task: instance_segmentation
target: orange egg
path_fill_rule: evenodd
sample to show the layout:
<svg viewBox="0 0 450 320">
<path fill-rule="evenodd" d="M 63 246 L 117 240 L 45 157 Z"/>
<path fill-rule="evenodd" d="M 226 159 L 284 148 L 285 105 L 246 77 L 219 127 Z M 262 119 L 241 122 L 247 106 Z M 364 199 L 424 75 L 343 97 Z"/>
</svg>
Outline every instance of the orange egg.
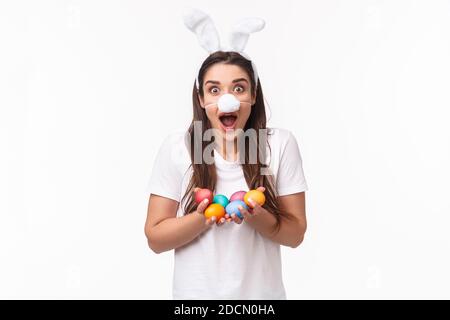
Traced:
<svg viewBox="0 0 450 320">
<path fill-rule="evenodd" d="M 216 221 L 219 221 L 225 214 L 225 208 L 219 204 L 215 203 L 213 203 L 208 206 L 204 212 L 204 214 L 207 219 L 212 217 L 214 216 L 216 217 Z"/>
<path fill-rule="evenodd" d="M 264 193 L 258 190 L 251 190 L 247 192 L 244 197 L 244 201 L 249 207 L 253 208 L 253 207 L 248 200 L 250 198 L 255 202 L 261 206 L 265 203 L 265 198 Z"/>
</svg>

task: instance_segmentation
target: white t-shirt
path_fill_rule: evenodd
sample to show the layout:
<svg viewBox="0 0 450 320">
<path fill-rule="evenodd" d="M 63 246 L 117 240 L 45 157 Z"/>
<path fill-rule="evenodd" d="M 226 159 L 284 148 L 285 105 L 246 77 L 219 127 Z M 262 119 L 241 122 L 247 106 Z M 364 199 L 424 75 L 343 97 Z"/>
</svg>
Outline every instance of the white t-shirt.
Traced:
<svg viewBox="0 0 450 320">
<path fill-rule="evenodd" d="M 286 299 L 282 276 L 280 245 L 263 236 L 244 221 L 243 224 L 227 223 L 219 227 L 214 225 L 189 243 L 175 250 L 175 261 L 173 281 L 173 299 Z M 186 132 L 177 132 L 169 135 L 159 149 L 148 185 L 147 192 L 179 201 L 180 203 L 192 175 L 189 152 L 185 142 Z M 270 157 L 270 168 L 275 177 L 277 191 L 280 196 L 301 192 L 308 190 L 302 167 L 302 159 L 295 137 L 288 130 L 271 128 L 268 140 L 271 148 Z M 229 197 L 236 191 L 248 189 L 241 166 L 236 162 L 227 161 L 217 152 L 213 152 L 217 173 L 217 182 L 215 194 L 223 194 Z M 183 216 L 183 202 L 178 208 L 177 217 Z"/>
</svg>

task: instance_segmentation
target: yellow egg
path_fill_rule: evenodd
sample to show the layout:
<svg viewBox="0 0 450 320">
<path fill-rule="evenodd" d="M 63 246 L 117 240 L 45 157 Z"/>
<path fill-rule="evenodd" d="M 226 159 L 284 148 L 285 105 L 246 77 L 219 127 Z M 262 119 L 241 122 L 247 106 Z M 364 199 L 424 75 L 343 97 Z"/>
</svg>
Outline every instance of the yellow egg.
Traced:
<svg viewBox="0 0 450 320">
<path fill-rule="evenodd" d="M 249 207 L 253 208 L 253 207 L 248 200 L 251 198 L 252 200 L 261 206 L 265 203 L 265 198 L 264 193 L 258 190 L 251 190 L 247 192 L 244 197 L 244 201 Z"/>
<path fill-rule="evenodd" d="M 219 221 L 225 214 L 225 209 L 222 205 L 215 203 L 213 203 L 208 206 L 204 212 L 204 215 L 207 219 L 212 217 L 214 216 L 216 217 L 216 221 Z"/>
</svg>

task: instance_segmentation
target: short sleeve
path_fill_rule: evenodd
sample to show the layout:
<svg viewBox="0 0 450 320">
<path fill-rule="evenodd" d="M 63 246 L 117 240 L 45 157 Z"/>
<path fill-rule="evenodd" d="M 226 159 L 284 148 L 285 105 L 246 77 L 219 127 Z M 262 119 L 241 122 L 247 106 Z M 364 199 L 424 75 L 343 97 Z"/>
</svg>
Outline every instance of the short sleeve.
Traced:
<svg viewBox="0 0 450 320">
<path fill-rule="evenodd" d="M 304 175 L 302 163 L 302 159 L 297 142 L 293 134 L 289 130 L 285 145 L 281 151 L 281 152 L 279 165 L 276 182 L 278 194 L 280 196 L 292 194 L 308 190 L 307 182 Z"/>
<path fill-rule="evenodd" d="M 177 155 L 177 150 L 173 150 L 178 146 L 170 136 L 168 136 L 161 145 L 156 156 L 147 186 L 147 193 L 161 196 L 172 199 L 179 202 L 181 197 L 181 193 L 183 174 L 179 168 L 177 160 L 175 158 Z"/>
</svg>

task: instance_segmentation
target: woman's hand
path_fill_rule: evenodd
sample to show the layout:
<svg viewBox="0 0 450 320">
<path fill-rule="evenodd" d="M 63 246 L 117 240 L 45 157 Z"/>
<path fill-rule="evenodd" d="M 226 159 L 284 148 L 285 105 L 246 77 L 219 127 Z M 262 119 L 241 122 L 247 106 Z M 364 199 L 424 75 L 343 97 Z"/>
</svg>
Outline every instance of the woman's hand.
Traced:
<svg viewBox="0 0 450 320">
<path fill-rule="evenodd" d="M 243 220 L 250 221 L 256 216 L 261 215 L 259 214 L 270 213 L 254 201 L 253 201 L 250 197 L 248 201 L 249 201 L 253 208 L 246 209 L 242 206 L 238 206 L 238 208 L 243 217 L 242 219 L 238 216 L 236 214 L 232 214 L 231 216 L 227 214 L 225 215 L 226 221 L 233 221 L 238 224 L 242 224 Z M 265 187 L 258 187 L 256 190 L 263 192 L 265 191 Z"/>
<path fill-rule="evenodd" d="M 205 217 L 205 225 L 207 226 L 211 226 L 215 223 L 219 226 L 223 225 L 226 221 L 226 219 L 222 217 L 219 221 L 216 221 L 216 217 L 213 216 L 213 217 L 206 219 Z M 196 211 L 196 213 L 203 215 L 204 215 L 204 211 L 205 211 L 209 204 L 209 200 L 208 199 L 204 199 L 200 204 L 198 204 Z M 197 190 L 201 189 L 197 187 L 195 188 L 194 189 L 194 194 Z"/>
</svg>

